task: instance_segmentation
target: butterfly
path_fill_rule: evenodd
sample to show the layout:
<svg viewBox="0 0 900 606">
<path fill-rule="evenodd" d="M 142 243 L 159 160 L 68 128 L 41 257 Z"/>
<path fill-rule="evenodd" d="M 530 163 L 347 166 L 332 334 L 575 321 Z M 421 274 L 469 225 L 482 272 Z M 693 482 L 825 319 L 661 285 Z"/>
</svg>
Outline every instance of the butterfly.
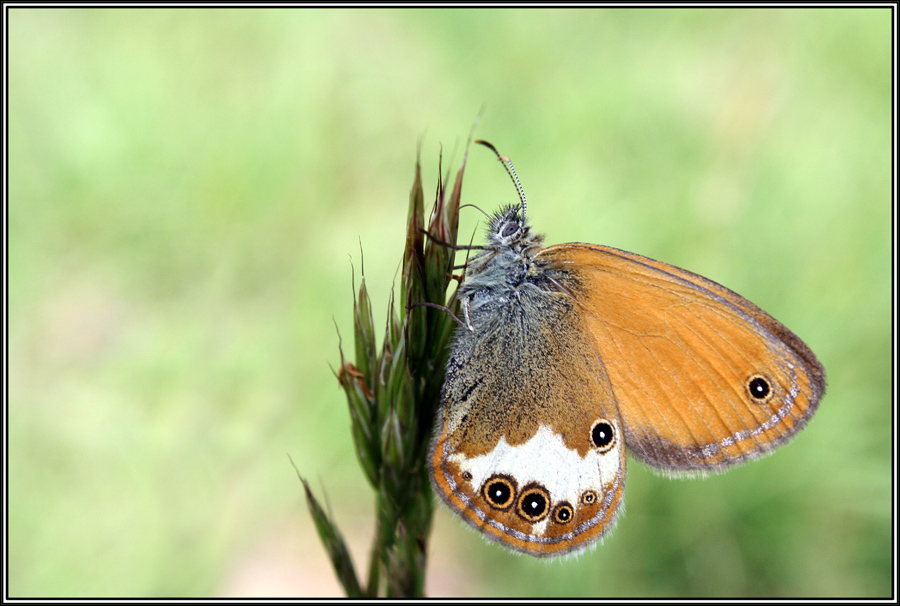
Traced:
<svg viewBox="0 0 900 606">
<path fill-rule="evenodd" d="M 594 543 L 612 529 L 622 508 L 626 474 L 626 451 L 656 470 L 677 475 L 720 471 L 767 454 L 793 437 L 808 423 L 825 391 L 825 370 L 809 347 L 789 329 L 742 296 L 702 276 L 659 261 L 606 246 L 573 242 L 545 247 L 526 219 L 526 200 L 512 164 L 490 144 L 479 140 L 503 161 L 519 192 L 520 204 L 500 209 L 491 219 L 485 246 L 467 262 L 457 293 L 463 316 L 453 338 L 428 464 L 433 487 L 448 506 L 487 537 L 517 551 L 540 557 L 574 553 Z"/>
</svg>

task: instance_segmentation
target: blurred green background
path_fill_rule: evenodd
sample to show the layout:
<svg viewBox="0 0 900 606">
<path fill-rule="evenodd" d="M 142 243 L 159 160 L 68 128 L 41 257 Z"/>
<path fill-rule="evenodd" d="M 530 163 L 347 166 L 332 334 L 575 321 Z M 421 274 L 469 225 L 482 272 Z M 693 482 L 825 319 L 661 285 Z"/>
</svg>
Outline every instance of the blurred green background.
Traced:
<svg viewBox="0 0 900 606">
<path fill-rule="evenodd" d="M 115 10 L 8 9 L 9 60 L 9 592 L 11 596 L 274 596 L 341 595 L 313 529 L 288 454 L 328 502 L 364 572 L 373 528 L 373 495 L 355 461 L 345 402 L 331 369 L 338 366 L 338 330 L 352 351 L 351 276 L 364 268 L 380 324 L 399 268 L 417 145 L 421 145 L 426 193 L 436 187 L 438 153 L 454 173 L 479 108 L 487 108 L 476 132 L 511 157 L 528 195 L 530 218 L 550 243 L 584 240 L 634 251 L 701 273 L 749 297 L 805 339 L 828 370 L 828 391 L 810 427 L 774 456 L 705 480 L 666 480 L 630 460 L 625 514 L 602 546 L 574 560 L 546 562 L 512 554 L 487 542 L 439 507 L 429 548 L 428 593 L 433 596 L 888 596 L 892 590 L 891 193 L 891 10 L 826 10 Z M 462 200 L 489 210 L 516 200 L 515 190 L 489 150 L 476 146 L 470 154 Z M 480 212 L 464 209 L 460 239 L 481 235 Z"/>
</svg>

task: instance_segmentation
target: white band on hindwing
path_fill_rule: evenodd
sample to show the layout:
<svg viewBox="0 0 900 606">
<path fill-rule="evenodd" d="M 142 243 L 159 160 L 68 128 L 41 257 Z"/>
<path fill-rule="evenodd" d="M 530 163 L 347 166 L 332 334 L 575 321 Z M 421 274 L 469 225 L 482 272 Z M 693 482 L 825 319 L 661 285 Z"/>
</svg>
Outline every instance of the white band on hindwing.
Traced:
<svg viewBox="0 0 900 606">
<path fill-rule="evenodd" d="M 554 544 L 571 540 L 598 524 L 610 525 L 615 513 L 609 511 L 624 479 L 624 470 L 620 465 L 621 454 L 618 449 L 622 446 L 621 440 L 609 451 L 602 453 L 591 450 L 583 458 L 574 450 L 566 448 L 561 437 L 546 426 L 541 426 L 536 434 L 522 445 L 510 446 L 503 437 L 491 453 L 469 458 L 459 452 L 451 454 L 449 443 L 444 439 L 441 455 L 441 473 L 454 496 L 462 502 L 461 514 L 465 510 L 472 511 L 482 524 L 489 525 L 504 534 L 524 542 Z M 443 461 L 451 461 L 457 464 L 462 472 L 468 472 L 473 477 L 469 482 L 473 491 L 477 493 L 486 480 L 493 474 L 505 474 L 514 478 L 520 489 L 533 481 L 549 491 L 551 501 L 546 507 L 551 508 L 564 500 L 576 507 L 580 507 L 580 496 L 590 489 L 603 497 L 598 511 L 591 519 L 583 521 L 571 531 L 551 537 L 541 536 L 549 522 L 549 516 L 532 526 L 532 534 L 512 529 L 490 516 L 490 512 L 477 507 L 461 489 Z M 526 478 L 514 470 L 514 461 L 520 457 L 531 464 Z M 585 478 L 595 478 L 595 482 L 585 482 Z M 583 483 L 572 483 L 573 478 Z M 541 465 L 532 465 L 539 460 Z"/>
</svg>

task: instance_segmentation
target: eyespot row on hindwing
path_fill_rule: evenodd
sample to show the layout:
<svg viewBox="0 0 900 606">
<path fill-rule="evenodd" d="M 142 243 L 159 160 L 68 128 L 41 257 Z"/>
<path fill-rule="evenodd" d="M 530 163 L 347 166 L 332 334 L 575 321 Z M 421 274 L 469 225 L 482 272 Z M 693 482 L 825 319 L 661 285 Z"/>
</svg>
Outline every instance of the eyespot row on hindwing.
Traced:
<svg viewBox="0 0 900 606">
<path fill-rule="evenodd" d="M 571 503 L 564 500 L 553 504 L 551 495 L 547 488 L 538 482 L 530 482 L 520 489 L 515 478 L 508 474 L 494 473 L 482 485 L 479 492 L 491 508 L 500 511 L 514 511 L 516 515 L 531 524 L 539 523 L 550 516 L 553 522 L 560 525 L 566 525 L 575 519 L 575 509 Z M 615 425 L 604 419 L 599 419 L 591 426 L 591 442 L 599 453 L 606 453 L 616 445 Z M 590 506 L 596 504 L 599 497 L 595 490 L 589 489 L 582 492 L 579 497 L 579 503 L 584 506 Z M 463 477 L 469 481 L 472 475 L 466 472 Z"/>
</svg>

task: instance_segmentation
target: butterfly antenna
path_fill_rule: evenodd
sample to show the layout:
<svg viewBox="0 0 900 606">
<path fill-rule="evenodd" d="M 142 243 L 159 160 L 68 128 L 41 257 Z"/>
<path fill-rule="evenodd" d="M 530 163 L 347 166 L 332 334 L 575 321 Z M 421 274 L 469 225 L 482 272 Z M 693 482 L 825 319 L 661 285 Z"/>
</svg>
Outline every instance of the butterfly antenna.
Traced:
<svg viewBox="0 0 900 606">
<path fill-rule="evenodd" d="M 502 161 L 507 171 L 514 183 L 518 192 L 520 198 L 522 209 L 522 218 L 525 218 L 527 206 L 523 188 L 517 176 L 513 166 L 508 157 L 502 156 L 494 146 L 488 142 L 483 140 L 475 140 L 475 143 L 480 144 L 488 148 L 494 152 L 498 159 Z"/>
<path fill-rule="evenodd" d="M 474 208 L 483 214 L 489 221 L 492 217 L 485 211 L 479 207 L 473 204 L 465 204 L 460 206 L 460 209 L 467 207 L 471 207 Z"/>
</svg>

